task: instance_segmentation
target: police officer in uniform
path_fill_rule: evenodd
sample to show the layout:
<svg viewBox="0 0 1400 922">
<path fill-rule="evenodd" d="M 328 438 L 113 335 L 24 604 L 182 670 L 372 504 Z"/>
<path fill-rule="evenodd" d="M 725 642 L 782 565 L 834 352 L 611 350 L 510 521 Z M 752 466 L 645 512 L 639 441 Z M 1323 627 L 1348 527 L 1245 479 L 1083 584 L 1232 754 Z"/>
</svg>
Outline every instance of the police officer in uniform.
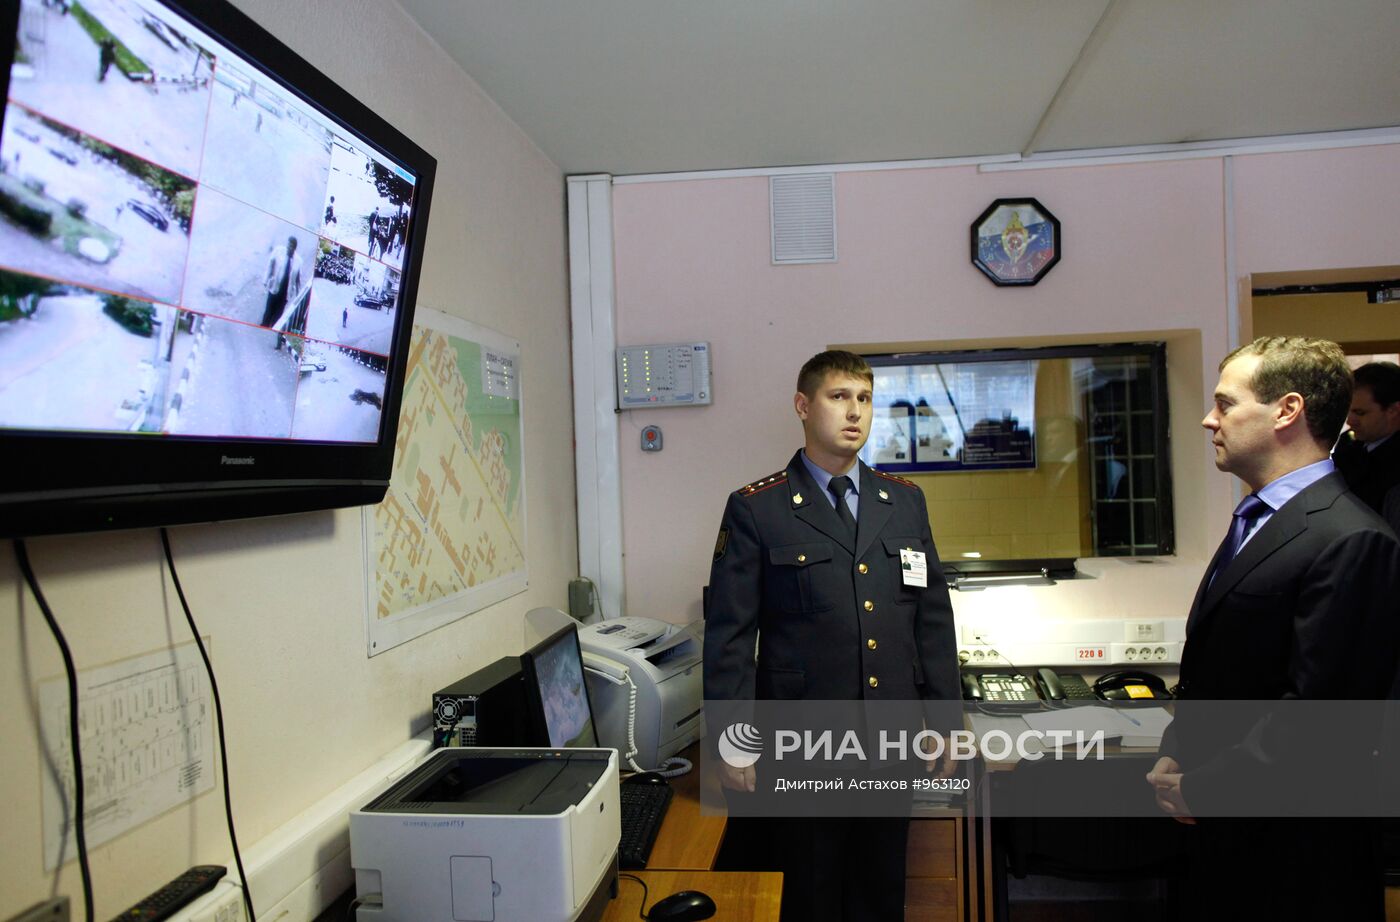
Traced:
<svg viewBox="0 0 1400 922">
<path fill-rule="evenodd" d="M 814 356 L 802 367 L 793 404 L 804 429 L 805 445 L 783 469 L 729 495 L 712 563 L 704 652 L 704 688 L 706 700 L 850 700 L 912 702 L 960 699 L 952 610 L 921 490 L 908 480 L 871 470 L 856 457 L 871 432 L 873 373 L 862 356 L 833 350 Z M 775 819 L 761 821 L 768 856 L 784 872 L 783 921 L 896 922 L 903 919 L 905 858 L 908 816 Z M 755 768 L 736 769 L 716 759 L 724 786 L 738 792 L 755 790 Z M 951 774 L 952 762 L 945 758 L 937 769 Z"/>
</svg>

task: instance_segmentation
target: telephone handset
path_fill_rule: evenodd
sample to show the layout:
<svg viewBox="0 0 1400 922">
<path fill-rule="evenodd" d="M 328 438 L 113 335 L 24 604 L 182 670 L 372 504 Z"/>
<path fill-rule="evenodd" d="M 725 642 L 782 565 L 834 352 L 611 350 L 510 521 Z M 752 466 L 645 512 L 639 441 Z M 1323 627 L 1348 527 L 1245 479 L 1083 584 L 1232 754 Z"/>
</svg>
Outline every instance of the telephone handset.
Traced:
<svg viewBox="0 0 1400 922">
<path fill-rule="evenodd" d="M 678 776 L 691 770 L 691 762 L 676 755 L 667 759 L 657 769 L 644 769 L 634 760 L 639 751 L 636 742 L 637 689 L 628 666 L 610 658 L 583 649 L 581 657 L 585 670 L 612 684 L 628 687 L 628 711 L 625 719 L 627 752 L 619 751 L 619 757 L 625 768 L 637 773 L 653 774 L 661 778 Z"/>
<path fill-rule="evenodd" d="M 1172 696 L 1164 680 L 1152 673 L 1138 670 L 1124 670 L 1105 675 L 1094 683 L 1093 690 L 1096 695 L 1104 700 L 1117 701 L 1148 701 L 1162 699 L 1170 699 Z"/>
</svg>

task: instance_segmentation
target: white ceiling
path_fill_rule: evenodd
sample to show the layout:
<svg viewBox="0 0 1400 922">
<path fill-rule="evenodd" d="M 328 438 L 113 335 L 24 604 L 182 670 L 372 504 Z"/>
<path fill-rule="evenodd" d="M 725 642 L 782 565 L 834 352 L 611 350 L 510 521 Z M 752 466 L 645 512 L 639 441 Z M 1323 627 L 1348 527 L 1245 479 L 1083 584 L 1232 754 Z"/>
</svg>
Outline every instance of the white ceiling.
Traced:
<svg viewBox="0 0 1400 922">
<path fill-rule="evenodd" d="M 625 174 L 997 155 L 1400 126 L 1400 3 L 1391 0 L 558 0 L 398 0 L 566 174 L 594 172 Z"/>
</svg>

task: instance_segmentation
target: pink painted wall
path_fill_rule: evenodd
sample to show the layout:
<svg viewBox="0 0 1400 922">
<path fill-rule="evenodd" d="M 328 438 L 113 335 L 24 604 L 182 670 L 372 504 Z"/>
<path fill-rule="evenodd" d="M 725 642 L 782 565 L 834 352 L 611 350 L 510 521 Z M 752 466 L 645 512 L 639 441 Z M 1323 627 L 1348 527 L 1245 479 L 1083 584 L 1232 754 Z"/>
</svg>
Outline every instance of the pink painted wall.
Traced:
<svg viewBox="0 0 1400 922">
<path fill-rule="evenodd" d="M 1231 480 L 1215 470 L 1199 422 L 1228 340 L 1224 160 L 1212 159 L 985 174 L 968 167 L 837 173 L 838 263 L 776 267 L 770 264 L 768 182 L 764 177 L 628 184 L 613 188 L 618 344 L 709 340 L 713 350 L 713 406 L 623 413 L 621 456 L 627 610 L 677 621 L 695 618 L 726 493 L 784 466 L 802 440 L 791 405 L 796 370 L 808 356 L 832 344 L 916 343 L 940 347 L 992 340 L 1009 343 L 1149 338 L 1169 341 L 1179 577 L 1148 602 L 1129 577 L 1038 595 L 1039 604 L 1065 617 L 1138 615 L 1146 604 L 1154 617 L 1184 617 L 1196 579 L 1227 524 L 1208 512 L 1231 507 Z M 1400 206 L 1400 146 L 1314 153 L 1235 158 L 1236 242 L 1240 272 L 1396 263 L 1396 246 L 1374 221 Z M 1063 222 L 1063 260 L 1036 287 L 997 289 L 968 260 L 968 226 L 993 198 L 1034 195 Z M 637 432 L 649 422 L 664 427 L 665 451 L 642 454 Z M 960 615 L 975 602 L 955 599 Z"/>
<path fill-rule="evenodd" d="M 1237 236 L 1237 264 L 1240 274 L 1266 272 L 1397 265 L 1400 261 L 1400 236 L 1393 227 L 1394 216 L 1400 212 L 1400 144 L 1302 153 L 1262 155 L 1236 158 L 1234 169 Z"/>
</svg>

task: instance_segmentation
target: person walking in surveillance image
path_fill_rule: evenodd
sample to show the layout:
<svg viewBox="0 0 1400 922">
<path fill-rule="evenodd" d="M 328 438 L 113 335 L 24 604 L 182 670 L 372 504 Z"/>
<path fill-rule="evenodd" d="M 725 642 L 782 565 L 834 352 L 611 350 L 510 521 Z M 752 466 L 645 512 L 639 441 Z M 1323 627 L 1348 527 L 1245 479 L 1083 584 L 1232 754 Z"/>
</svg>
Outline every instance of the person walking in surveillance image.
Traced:
<svg viewBox="0 0 1400 922">
<path fill-rule="evenodd" d="M 289 236 L 284 247 L 274 244 L 270 251 L 265 281 L 267 296 L 261 326 L 271 327 L 283 313 L 288 303 L 297 297 L 303 284 L 301 259 L 296 254 L 298 244 L 295 236 Z"/>
<path fill-rule="evenodd" d="M 373 258 L 374 255 L 375 243 L 377 242 L 379 231 L 379 208 L 376 206 L 369 215 L 367 219 L 368 239 L 368 255 Z"/>
<path fill-rule="evenodd" d="M 103 39 L 99 46 L 99 73 L 98 82 L 104 82 L 108 71 L 116 61 L 115 41 L 109 37 Z"/>
</svg>

